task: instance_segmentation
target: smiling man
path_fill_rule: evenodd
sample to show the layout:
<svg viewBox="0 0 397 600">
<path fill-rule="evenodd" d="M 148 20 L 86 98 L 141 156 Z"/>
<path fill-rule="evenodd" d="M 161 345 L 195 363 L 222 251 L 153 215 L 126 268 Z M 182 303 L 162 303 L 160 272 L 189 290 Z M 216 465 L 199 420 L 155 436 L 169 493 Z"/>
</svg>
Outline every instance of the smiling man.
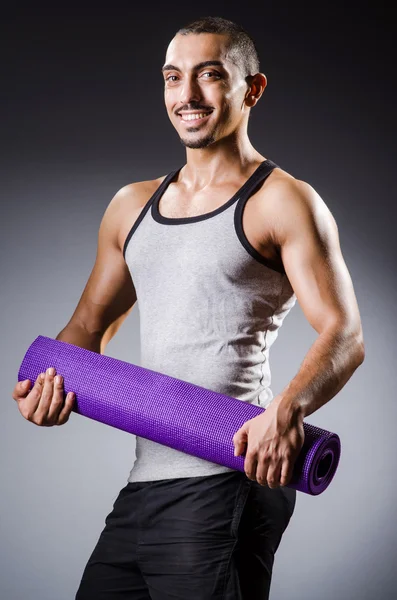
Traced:
<svg viewBox="0 0 397 600">
<path fill-rule="evenodd" d="M 131 183 L 117 192 L 106 210 L 99 230 L 97 259 L 74 315 L 57 338 L 101 353 L 139 299 L 142 366 L 266 408 L 261 415 L 245 423 L 230 442 L 236 453 L 245 455 L 245 474 L 138 437 L 134 464 L 126 486 L 120 492 L 83 574 L 76 600 L 140 599 L 165 600 L 265 600 L 269 596 L 274 556 L 295 508 L 296 491 L 286 486 L 304 440 L 303 419 L 326 403 L 341 389 L 364 359 L 363 335 L 353 285 L 341 253 L 336 223 L 328 207 L 309 184 L 298 179 L 252 147 L 247 131 L 250 113 L 266 90 L 267 78 L 261 71 L 254 42 L 241 26 L 221 18 L 209 17 L 197 21 L 178 31 L 168 46 L 162 71 L 165 105 L 170 120 L 186 152 L 186 164 L 154 180 Z M 318 336 L 293 380 L 274 398 L 270 386 L 269 350 L 296 299 Z M 44 383 L 35 382 L 35 396 L 24 395 L 39 408 L 28 417 L 38 424 L 60 424 L 67 421 L 70 404 L 61 412 L 52 375 L 46 373 Z M 53 393 L 55 400 L 47 416 L 43 412 Z"/>
</svg>

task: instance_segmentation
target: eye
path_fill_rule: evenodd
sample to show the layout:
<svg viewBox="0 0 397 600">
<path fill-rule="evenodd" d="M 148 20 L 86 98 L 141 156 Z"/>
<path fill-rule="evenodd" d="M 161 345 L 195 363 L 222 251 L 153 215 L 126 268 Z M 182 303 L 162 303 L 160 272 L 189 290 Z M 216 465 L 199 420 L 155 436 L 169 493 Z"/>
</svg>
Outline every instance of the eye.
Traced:
<svg viewBox="0 0 397 600">
<path fill-rule="evenodd" d="M 219 77 L 220 75 L 220 74 L 216 72 L 204 72 L 203 75 L 209 74 L 210 75 L 214 75 L 212 76 Z"/>
<path fill-rule="evenodd" d="M 218 78 L 220 77 L 220 73 L 216 72 L 205 72 L 201 75 L 210 75 L 215 77 Z M 178 77 L 174 75 L 170 75 L 164 79 L 166 80 L 164 81 L 170 81 L 172 77 L 173 78 L 177 78 Z M 209 79 L 213 77 L 208 78 Z"/>
</svg>

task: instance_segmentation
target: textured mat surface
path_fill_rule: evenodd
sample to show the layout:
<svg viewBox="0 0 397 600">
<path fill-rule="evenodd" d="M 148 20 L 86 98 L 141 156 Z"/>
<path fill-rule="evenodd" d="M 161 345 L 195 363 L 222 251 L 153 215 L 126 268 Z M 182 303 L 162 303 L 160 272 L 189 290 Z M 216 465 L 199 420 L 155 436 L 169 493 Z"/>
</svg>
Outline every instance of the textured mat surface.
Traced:
<svg viewBox="0 0 397 600">
<path fill-rule="evenodd" d="M 221 465 L 244 472 L 244 456 L 234 456 L 233 434 L 246 422 L 263 412 L 263 408 L 148 369 L 45 336 L 38 336 L 29 347 L 23 359 L 18 374 L 18 381 L 30 378 L 32 385 L 40 373 L 52 366 L 63 376 L 65 394 L 70 391 L 75 392 L 74 412 L 103 423 Z M 287 487 L 313 495 L 318 495 L 327 488 L 335 474 L 339 462 L 341 447 L 339 435 L 304 422 L 305 441 L 294 467 L 293 477 Z"/>
</svg>

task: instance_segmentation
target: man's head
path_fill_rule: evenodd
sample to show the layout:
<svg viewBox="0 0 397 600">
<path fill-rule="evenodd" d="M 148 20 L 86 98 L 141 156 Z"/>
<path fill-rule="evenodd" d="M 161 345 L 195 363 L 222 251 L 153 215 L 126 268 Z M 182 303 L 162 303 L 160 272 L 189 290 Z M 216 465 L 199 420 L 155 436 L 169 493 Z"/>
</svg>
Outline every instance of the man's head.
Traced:
<svg viewBox="0 0 397 600">
<path fill-rule="evenodd" d="M 193 22 L 177 31 L 167 50 L 165 63 L 163 67 L 165 102 L 168 114 L 172 123 L 179 133 L 182 144 L 190 148 L 204 148 L 227 136 L 237 134 L 239 129 L 246 129 L 251 107 L 255 105 L 267 84 L 266 76 L 259 72 L 259 58 L 254 42 L 241 26 L 220 17 L 206 17 Z M 186 121 L 186 112 L 194 114 L 211 113 L 207 116 L 194 122 Z"/>
</svg>

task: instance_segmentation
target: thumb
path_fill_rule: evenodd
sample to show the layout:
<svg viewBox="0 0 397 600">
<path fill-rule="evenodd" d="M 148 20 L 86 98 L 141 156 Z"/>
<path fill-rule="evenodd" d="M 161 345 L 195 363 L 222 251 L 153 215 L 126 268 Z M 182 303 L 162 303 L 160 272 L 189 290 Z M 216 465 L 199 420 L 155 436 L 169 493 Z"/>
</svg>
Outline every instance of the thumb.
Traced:
<svg viewBox="0 0 397 600">
<path fill-rule="evenodd" d="M 248 438 L 248 427 L 246 422 L 235 434 L 233 437 L 233 441 L 235 449 L 234 456 L 238 456 L 244 451 Z"/>
</svg>

